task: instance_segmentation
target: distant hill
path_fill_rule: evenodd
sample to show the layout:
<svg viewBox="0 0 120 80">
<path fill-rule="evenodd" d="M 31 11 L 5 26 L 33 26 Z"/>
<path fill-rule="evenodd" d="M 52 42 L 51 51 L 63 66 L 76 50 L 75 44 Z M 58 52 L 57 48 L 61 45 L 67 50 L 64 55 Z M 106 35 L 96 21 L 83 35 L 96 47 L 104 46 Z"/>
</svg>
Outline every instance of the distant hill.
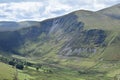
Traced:
<svg viewBox="0 0 120 80">
<path fill-rule="evenodd" d="M 5 21 L 0 21 L 0 31 L 13 31 L 23 28 L 33 26 L 39 26 L 38 22 L 34 21 L 29 21 L 19 22 Z"/>
</svg>

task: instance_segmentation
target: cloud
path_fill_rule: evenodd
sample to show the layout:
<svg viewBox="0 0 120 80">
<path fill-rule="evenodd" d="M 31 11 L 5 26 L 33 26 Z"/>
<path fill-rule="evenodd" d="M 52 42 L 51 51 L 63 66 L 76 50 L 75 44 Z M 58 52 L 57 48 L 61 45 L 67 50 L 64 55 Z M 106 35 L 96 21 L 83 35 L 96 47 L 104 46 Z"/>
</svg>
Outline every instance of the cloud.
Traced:
<svg viewBox="0 0 120 80">
<path fill-rule="evenodd" d="M 37 17 L 37 15 L 40 15 L 40 13 L 39 9 L 43 7 L 43 5 L 40 1 L 39 3 L 37 2 L 22 2 L 18 3 L 4 3 L 0 5 L 0 11 L 1 15 L 0 13 L 1 17 L 2 15 L 7 16 L 5 17 L 9 20 L 14 20 L 25 19 L 29 19 L 32 18 L 30 19 Z"/>
<path fill-rule="evenodd" d="M 41 20 L 54 17 L 66 14 L 73 11 L 81 9 L 90 10 L 94 11 L 99 10 L 106 7 L 119 3 L 119 0 L 0 0 L 0 21 L 4 21 L 2 20 L 9 21 L 15 21 L 32 20 L 38 20 L 42 21 Z"/>
<path fill-rule="evenodd" d="M 38 1 L 42 2 L 46 0 L 0 0 L 0 3 L 5 3 L 16 2 L 16 3 L 19 2 L 40 2 Z"/>
<path fill-rule="evenodd" d="M 120 1 L 118 0 L 94 0 L 94 5 L 93 3 L 94 7 L 94 10 L 99 10 L 113 5 L 120 3 Z"/>
</svg>

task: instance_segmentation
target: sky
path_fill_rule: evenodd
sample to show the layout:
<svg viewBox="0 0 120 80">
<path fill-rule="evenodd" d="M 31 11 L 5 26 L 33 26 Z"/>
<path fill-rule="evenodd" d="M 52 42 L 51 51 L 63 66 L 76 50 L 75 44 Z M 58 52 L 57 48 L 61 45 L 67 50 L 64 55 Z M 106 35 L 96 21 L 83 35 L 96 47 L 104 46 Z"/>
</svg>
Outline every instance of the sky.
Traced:
<svg viewBox="0 0 120 80">
<path fill-rule="evenodd" d="M 27 21 L 25 20 L 34 21 L 41 21 L 46 19 L 55 17 L 63 15 L 71 12 L 74 11 L 83 9 L 86 10 L 96 11 L 107 7 L 112 6 L 116 4 L 120 3 L 120 0 L 0 0 L 0 21 Z"/>
</svg>

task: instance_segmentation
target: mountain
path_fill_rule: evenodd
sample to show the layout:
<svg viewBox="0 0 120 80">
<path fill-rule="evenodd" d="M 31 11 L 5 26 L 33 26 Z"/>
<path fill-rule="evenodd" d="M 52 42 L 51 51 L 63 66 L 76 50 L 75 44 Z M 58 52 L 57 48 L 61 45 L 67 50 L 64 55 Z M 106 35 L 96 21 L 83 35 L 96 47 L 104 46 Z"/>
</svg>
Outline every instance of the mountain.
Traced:
<svg viewBox="0 0 120 80">
<path fill-rule="evenodd" d="M 120 54 L 119 50 L 120 44 L 120 18 L 119 20 L 120 13 L 118 12 L 120 9 L 120 4 L 98 11 L 94 12 L 85 10 L 81 10 L 70 13 L 66 15 L 51 19 L 46 20 L 39 22 L 34 21 L 16 22 L 0 22 L 0 50 L 2 54 L 3 52 L 7 53 L 19 55 L 25 57 L 25 56 L 36 57 L 40 57 L 45 60 L 50 59 L 57 59 L 61 57 L 74 57 L 91 58 L 95 59 L 112 60 L 120 60 Z"/>
<path fill-rule="evenodd" d="M 18 76 L 19 80 L 27 79 L 38 80 L 72 80 L 118 80 L 120 75 L 120 50 L 119 52 L 120 46 L 120 17 L 119 19 L 120 13 L 120 4 L 114 6 L 97 11 L 96 12 L 84 10 L 79 10 L 62 16 L 50 19 L 45 20 L 40 22 L 38 21 L 32 21 L 14 22 L 4 21 L 0 22 L 0 61 L 2 61 L 6 63 L 8 63 L 12 62 L 12 64 L 16 64 L 20 66 L 27 66 L 22 70 L 18 70 Z M 6 69 L 6 71 L 9 67 L 13 72 L 17 71 L 17 70 L 11 69 L 11 66 L 5 65 L 7 64 L 0 63 L 2 67 L 0 68 L 2 69 Z M 11 73 L 10 74 L 6 74 L 7 76 L 11 76 L 11 80 L 12 80 L 15 75 L 10 75 Z M 2 79 L 9 79 L 6 77 Z M 2 73 L 0 73 L 0 77 Z"/>
</svg>

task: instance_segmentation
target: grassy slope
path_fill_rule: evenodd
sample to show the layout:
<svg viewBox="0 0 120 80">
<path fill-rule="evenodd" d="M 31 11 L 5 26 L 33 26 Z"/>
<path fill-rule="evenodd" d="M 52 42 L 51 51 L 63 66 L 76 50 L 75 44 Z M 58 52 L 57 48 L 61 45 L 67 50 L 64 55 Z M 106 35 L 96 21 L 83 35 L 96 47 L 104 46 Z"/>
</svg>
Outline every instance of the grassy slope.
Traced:
<svg viewBox="0 0 120 80">
<path fill-rule="evenodd" d="M 108 30 L 119 31 L 119 26 L 120 26 L 119 22 L 120 24 L 120 20 L 113 19 L 109 17 L 96 12 L 81 11 L 78 11 L 74 13 L 78 16 L 78 21 L 81 21 L 85 23 L 85 29 L 97 29 Z"/>
<path fill-rule="evenodd" d="M 0 80 L 13 80 L 13 76 L 14 76 L 15 69 L 12 68 L 12 67 L 0 62 Z"/>
<path fill-rule="evenodd" d="M 55 66 L 44 66 L 40 69 L 38 70 L 40 71 L 35 71 L 37 70 L 33 67 L 28 67 L 21 71 L 22 70 L 18 70 L 18 76 L 19 80 L 25 80 L 23 79 L 34 80 L 47 80 L 45 79 L 50 80 L 89 80 L 87 79 L 92 80 L 99 80 L 97 79 L 104 80 L 113 80 L 113 79 L 116 75 L 120 74 L 120 70 L 119 65 L 120 67 L 119 61 L 118 63 L 112 62 L 100 62 L 100 63 L 87 70 L 85 67 L 83 68 L 76 69 L 74 68 L 65 67 L 57 65 Z M 11 80 L 13 80 L 14 72 L 15 74 L 15 69 L 11 68 L 12 67 L 8 65 L 3 63 L 0 63 L 0 80 L 6 79 Z M 50 73 L 44 72 L 44 69 L 48 69 L 52 70 L 52 73 Z M 81 71 L 86 73 L 78 73 L 78 71 Z M 87 67 L 89 65 L 83 65 Z M 89 64 L 88 61 L 87 63 Z"/>
<path fill-rule="evenodd" d="M 119 42 L 120 38 L 119 40 L 120 34 L 119 32 L 113 32 L 111 35 L 113 36 L 111 37 L 107 47 L 105 51 L 104 50 L 104 54 L 103 57 L 107 60 L 119 60 L 120 58 L 120 54 L 119 50 L 120 46 L 120 40 Z"/>
<path fill-rule="evenodd" d="M 9 65 L 4 63 L 0 62 L 0 80 L 13 80 L 16 72 L 15 68 L 11 68 L 13 67 Z M 28 79 L 34 79 L 27 74 L 23 73 L 24 72 L 20 70 L 16 70 L 18 71 L 18 79 L 20 80 L 24 80 L 25 78 Z"/>
<path fill-rule="evenodd" d="M 118 19 L 112 18 L 108 16 L 104 15 L 102 15 L 105 14 L 106 13 L 113 14 L 111 13 L 116 14 L 114 13 L 119 14 L 119 8 L 115 6 L 114 6 L 111 8 L 103 9 L 103 10 L 95 12 L 87 11 L 81 11 L 81 10 L 74 13 L 78 16 L 78 21 L 81 21 L 85 23 L 85 29 L 101 29 L 105 31 L 106 31 L 107 35 L 107 37 L 105 41 L 106 45 L 107 44 L 106 48 L 98 48 L 99 50 L 103 50 L 101 51 L 97 51 L 97 53 L 98 54 L 94 55 L 93 60 L 96 56 L 96 59 L 103 58 L 105 60 L 120 60 L 119 56 L 120 54 L 119 50 L 120 44 L 119 46 L 120 41 L 118 40 L 117 39 L 117 43 L 115 39 L 120 36 L 120 28 L 119 30 L 120 26 L 120 20 Z M 113 42 L 115 43 L 112 43 Z M 104 14 L 101 13 L 104 12 L 102 13 Z"/>
</svg>

